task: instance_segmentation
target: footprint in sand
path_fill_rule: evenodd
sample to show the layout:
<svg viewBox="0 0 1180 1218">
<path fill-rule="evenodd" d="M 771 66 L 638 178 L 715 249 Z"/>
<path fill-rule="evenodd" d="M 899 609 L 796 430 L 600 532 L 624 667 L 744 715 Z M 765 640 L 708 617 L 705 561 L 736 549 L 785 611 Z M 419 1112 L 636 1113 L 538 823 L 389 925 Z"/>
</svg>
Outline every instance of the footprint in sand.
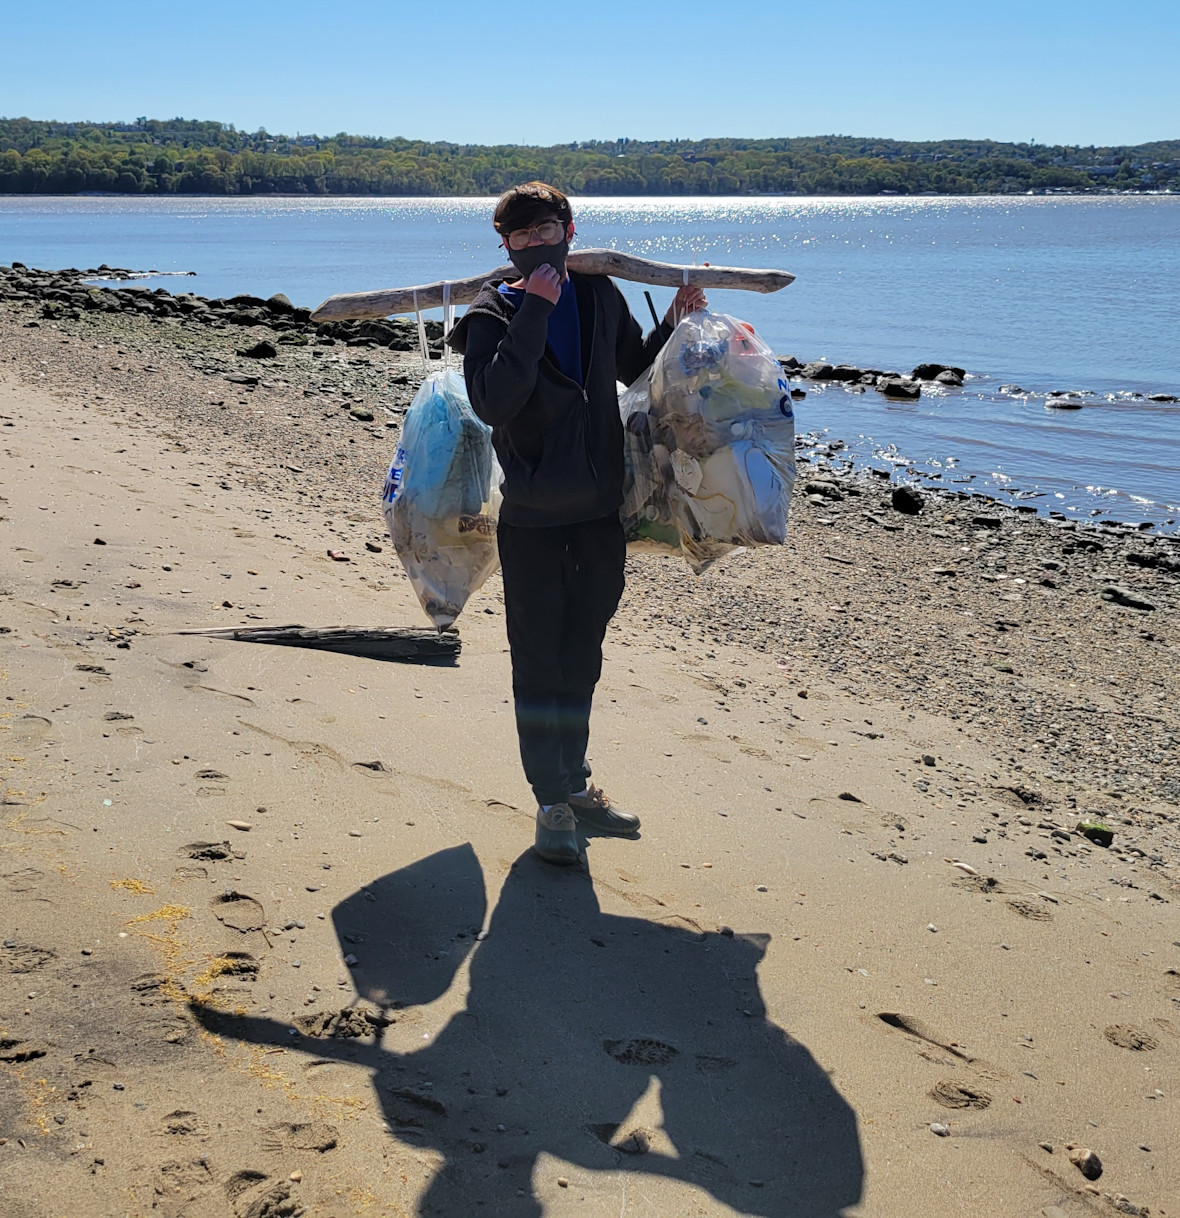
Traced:
<svg viewBox="0 0 1180 1218">
<path fill-rule="evenodd" d="M 181 1045 L 190 1039 L 192 1028 L 185 1019 L 174 1012 L 166 1014 L 161 1013 L 158 1017 L 144 1020 L 137 1026 L 136 1031 L 141 1038 L 157 1040 L 174 1045 Z"/>
<path fill-rule="evenodd" d="M 8 972 L 14 974 L 25 974 L 35 971 L 56 958 L 56 953 L 51 950 L 29 945 L 21 944 L 13 940 L 5 940 L 0 958 Z"/>
<path fill-rule="evenodd" d="M 624 1040 L 607 1040 L 603 1042 L 604 1051 L 621 1064 L 641 1066 L 665 1065 L 678 1055 L 679 1050 L 671 1045 L 653 1038 L 637 1037 Z"/>
<path fill-rule="evenodd" d="M 222 861 L 245 857 L 231 849 L 229 841 L 220 842 L 196 842 L 180 847 L 178 852 L 182 858 L 200 861 Z"/>
<path fill-rule="evenodd" d="M 1002 893 L 1004 889 L 1000 883 L 995 877 L 977 875 L 971 876 L 960 873 L 958 877 L 952 880 L 952 887 L 978 892 L 986 895 Z"/>
<path fill-rule="evenodd" d="M 207 1133 L 208 1125 L 195 1112 L 187 1110 L 176 1110 L 164 1116 L 160 1132 L 165 1136 L 189 1136 L 194 1135 L 203 1139 Z"/>
<path fill-rule="evenodd" d="M 220 957 L 218 963 L 219 968 L 218 976 L 231 976 L 250 981 L 256 980 L 260 971 L 260 963 L 250 952 L 238 951 L 226 951 Z"/>
<path fill-rule="evenodd" d="M 231 1204 L 233 1213 L 246 1218 L 285 1218 L 305 1212 L 302 1206 L 291 1199 L 291 1185 L 287 1183 L 275 1183 L 268 1173 L 255 1169 L 243 1169 L 232 1174 L 223 1185 L 225 1195 Z"/>
<path fill-rule="evenodd" d="M 10 742 L 20 746 L 27 746 L 39 743 L 46 735 L 52 727 L 52 722 L 47 718 L 37 715 L 24 715 L 12 723 Z"/>
<path fill-rule="evenodd" d="M 691 1157 L 693 1177 L 707 1182 L 715 1188 L 719 1186 L 732 1187 L 735 1181 L 734 1173 L 724 1161 L 716 1156 L 700 1150 L 695 1150 Z"/>
<path fill-rule="evenodd" d="M 103 720 L 108 723 L 117 724 L 113 730 L 118 734 L 124 736 L 139 736 L 144 734 L 143 729 L 130 722 L 135 718 L 132 714 L 120 711 L 109 711 L 104 713 Z"/>
<path fill-rule="evenodd" d="M 130 987 L 139 1005 L 149 1007 L 162 1006 L 172 1001 L 164 992 L 164 987 L 168 985 L 170 979 L 166 974 L 154 972 L 140 975 L 130 982 Z"/>
<path fill-rule="evenodd" d="M 1149 1051 L 1158 1048 L 1158 1040 L 1149 1033 L 1130 1025 L 1110 1025 L 1105 1029 L 1103 1034 L 1105 1039 L 1115 1046 L 1134 1051 Z"/>
<path fill-rule="evenodd" d="M 216 897 L 214 901 L 215 916 L 227 927 L 245 933 L 262 930 L 266 925 L 266 918 L 262 904 L 253 897 L 234 891 L 230 891 Z"/>
<path fill-rule="evenodd" d="M 1017 897 L 1009 900 L 1006 905 L 1014 912 L 1027 919 L 1037 921 L 1048 921 L 1052 919 L 1052 913 L 1045 906 L 1024 898 Z"/>
<path fill-rule="evenodd" d="M 696 1072 L 700 1074 L 710 1074 L 723 1073 L 736 1067 L 738 1063 L 733 1059 L 725 1057 L 697 1054 L 694 1059 Z"/>
<path fill-rule="evenodd" d="M 259 1170 L 245 1169 L 234 1173 L 227 1179 L 224 1186 L 227 1195 L 232 1201 L 248 1190 L 270 1179 L 269 1174 Z"/>
<path fill-rule="evenodd" d="M 337 1147 L 339 1134 L 335 1127 L 325 1122 L 317 1121 L 300 1123 L 280 1123 L 269 1126 L 263 1131 L 261 1141 L 262 1149 L 271 1152 L 294 1151 L 308 1151 L 325 1153 Z"/>
<path fill-rule="evenodd" d="M 992 1103 L 992 1096 L 987 1092 L 971 1084 L 941 1081 L 928 1093 L 938 1104 L 951 1109 L 985 1109 Z"/>
<path fill-rule="evenodd" d="M 0 876 L 8 890 L 15 893 L 34 891 L 45 876 L 44 872 L 30 866 Z"/>
<path fill-rule="evenodd" d="M 379 1035 L 382 1029 L 392 1024 L 394 1020 L 377 1011 L 358 1006 L 344 1008 L 335 1012 L 321 1012 L 298 1017 L 293 1022 L 305 1035 L 315 1038 L 344 1039 Z"/>
<path fill-rule="evenodd" d="M 193 1200 L 193 1190 L 200 1190 L 215 1183 L 215 1176 L 207 1158 L 185 1162 L 173 1161 L 162 1163 L 159 1170 L 168 1196 L 180 1193 L 189 1194 L 189 1199 Z"/>
</svg>

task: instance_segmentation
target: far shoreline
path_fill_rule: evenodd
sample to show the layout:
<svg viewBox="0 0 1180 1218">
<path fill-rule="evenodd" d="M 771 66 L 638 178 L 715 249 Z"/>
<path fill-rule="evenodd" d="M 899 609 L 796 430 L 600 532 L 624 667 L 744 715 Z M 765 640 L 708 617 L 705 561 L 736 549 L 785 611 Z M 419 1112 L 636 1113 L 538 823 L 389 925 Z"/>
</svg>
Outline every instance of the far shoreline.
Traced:
<svg viewBox="0 0 1180 1218">
<path fill-rule="evenodd" d="M 957 193 L 926 192 L 824 193 L 755 192 L 736 194 L 570 194 L 571 199 L 597 202 L 614 200 L 687 201 L 711 201 L 761 199 L 883 199 L 900 200 L 941 199 L 965 201 L 983 199 L 1073 198 L 1090 199 L 1117 198 L 1180 198 L 1180 191 L 1167 190 L 1157 191 L 1128 190 L 1074 191 L 1063 189 L 1047 189 L 1036 191 Z M 306 201 L 338 199 L 391 199 L 404 200 L 451 199 L 495 200 L 496 194 L 402 194 L 334 193 L 312 194 L 293 192 L 211 193 L 185 192 L 165 193 L 101 191 L 74 192 L 0 193 L 0 200 L 73 199 L 134 199 L 157 200 L 202 199 L 230 200 L 261 199 L 292 199 Z"/>
</svg>

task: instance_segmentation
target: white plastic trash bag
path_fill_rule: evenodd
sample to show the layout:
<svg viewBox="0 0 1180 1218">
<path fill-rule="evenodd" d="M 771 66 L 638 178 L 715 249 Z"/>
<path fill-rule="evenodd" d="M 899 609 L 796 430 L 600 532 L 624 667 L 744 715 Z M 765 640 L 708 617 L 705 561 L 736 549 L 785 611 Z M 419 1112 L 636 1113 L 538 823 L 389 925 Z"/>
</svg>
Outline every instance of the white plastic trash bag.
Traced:
<svg viewBox="0 0 1180 1218">
<path fill-rule="evenodd" d="M 450 369 L 428 375 L 405 416 L 399 444 L 384 485 L 383 508 L 392 543 L 428 616 L 440 631 L 453 623 L 470 597 L 498 567 L 496 528 L 500 502 L 500 472 L 492 446 L 490 429 L 476 417 L 469 403 L 462 374 Z"/>
<path fill-rule="evenodd" d="M 620 409 L 625 432 L 626 475 L 622 515 L 630 548 L 680 551 L 697 573 L 735 547 L 785 544 L 790 497 L 795 479 L 794 418 L 789 385 L 774 354 L 749 325 L 725 314 L 698 311 L 682 319 L 648 371 L 620 397 Z"/>
</svg>

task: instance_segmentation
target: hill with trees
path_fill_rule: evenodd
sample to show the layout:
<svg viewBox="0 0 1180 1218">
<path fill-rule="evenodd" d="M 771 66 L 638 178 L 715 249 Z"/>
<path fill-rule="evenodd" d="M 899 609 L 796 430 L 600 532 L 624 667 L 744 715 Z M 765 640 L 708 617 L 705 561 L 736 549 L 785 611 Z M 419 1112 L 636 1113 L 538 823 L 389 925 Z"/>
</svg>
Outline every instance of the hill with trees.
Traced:
<svg viewBox="0 0 1180 1218">
<path fill-rule="evenodd" d="M 1180 190 L 1180 139 L 1126 147 L 1082 147 L 967 140 L 912 142 L 839 136 L 755 140 L 735 139 L 587 142 L 547 147 L 466 145 L 350 135 L 272 135 L 264 130 L 248 133 L 215 121 L 142 119 L 129 123 L 46 122 L 22 118 L 0 119 L 0 193 L 49 194 L 108 192 L 124 194 L 490 196 L 524 180 L 542 178 L 573 194 L 594 196 L 971 194 Z"/>
</svg>

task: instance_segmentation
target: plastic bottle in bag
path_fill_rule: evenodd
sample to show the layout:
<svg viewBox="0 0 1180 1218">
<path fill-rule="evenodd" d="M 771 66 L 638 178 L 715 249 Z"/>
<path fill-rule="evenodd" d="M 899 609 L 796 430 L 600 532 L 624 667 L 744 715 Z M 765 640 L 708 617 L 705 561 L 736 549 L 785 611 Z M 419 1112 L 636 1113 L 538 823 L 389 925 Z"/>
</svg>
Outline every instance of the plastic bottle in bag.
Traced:
<svg viewBox="0 0 1180 1218">
<path fill-rule="evenodd" d="M 394 548 L 427 615 L 440 631 L 453 623 L 470 597 L 499 566 L 495 534 L 500 503 L 499 470 L 492 447 L 490 429 L 475 416 L 468 400 L 462 374 L 450 369 L 428 375 L 407 412 L 399 444 L 385 481 L 383 511 Z"/>
</svg>

